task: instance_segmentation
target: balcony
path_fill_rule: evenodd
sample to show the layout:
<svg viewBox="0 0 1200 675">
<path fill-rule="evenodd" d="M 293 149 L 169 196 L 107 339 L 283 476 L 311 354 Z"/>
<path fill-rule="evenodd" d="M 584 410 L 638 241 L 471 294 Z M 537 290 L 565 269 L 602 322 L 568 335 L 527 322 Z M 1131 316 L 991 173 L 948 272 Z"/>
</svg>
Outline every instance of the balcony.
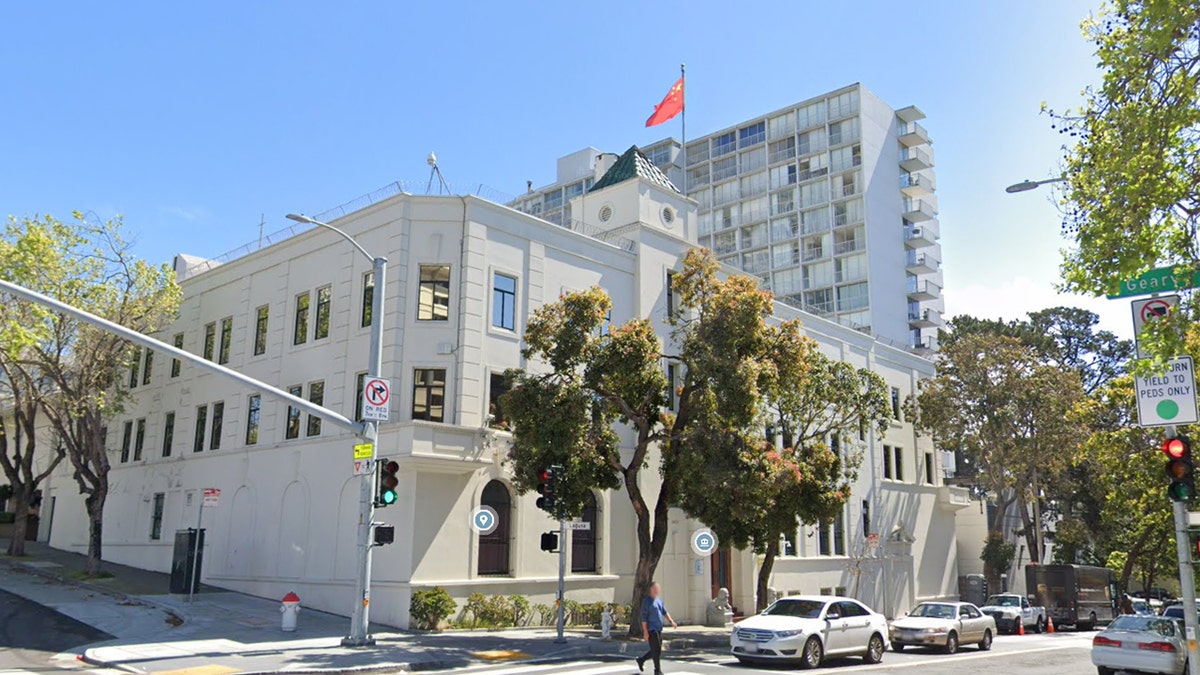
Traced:
<svg viewBox="0 0 1200 675">
<path fill-rule="evenodd" d="M 904 227 L 904 238 L 906 246 L 912 249 L 924 248 L 936 245 L 938 237 L 936 229 L 930 227 L 916 226 Z"/>
<path fill-rule="evenodd" d="M 933 337 L 921 337 L 921 338 L 914 340 L 910 347 L 911 351 L 919 355 L 928 355 L 935 350 Z"/>
<path fill-rule="evenodd" d="M 911 274 L 917 275 L 922 274 L 928 274 L 936 272 L 939 267 L 939 261 L 928 254 L 923 253 L 919 253 L 914 250 L 909 250 L 906 259 L 906 271 Z"/>
<path fill-rule="evenodd" d="M 928 169 L 934 166 L 933 154 L 929 148 L 917 146 L 902 149 L 900 155 L 900 166 L 906 171 L 913 172 Z"/>
<path fill-rule="evenodd" d="M 926 118 L 925 114 L 918 107 L 911 105 L 896 111 L 896 116 L 902 121 L 906 123 L 911 123 Z"/>
<path fill-rule="evenodd" d="M 926 308 L 915 312 L 910 311 L 908 317 L 910 327 L 915 328 L 931 328 L 940 327 L 943 323 L 940 313 L 935 310 L 930 308 Z"/>
<path fill-rule="evenodd" d="M 910 222 L 921 222 L 931 220 L 937 217 L 937 210 L 929 200 L 915 199 L 905 199 L 903 205 L 903 214 L 904 219 Z"/>
<path fill-rule="evenodd" d="M 803 252 L 803 261 L 807 262 L 820 259 L 825 258 L 827 254 L 823 247 L 819 248 L 806 248 Z"/>
<path fill-rule="evenodd" d="M 909 299 L 915 301 L 924 301 L 933 300 L 941 296 L 941 288 L 934 283 L 928 280 L 912 280 L 907 285 L 906 292 Z"/>
<path fill-rule="evenodd" d="M 900 190 L 905 196 L 910 198 L 923 196 L 932 193 L 936 186 L 931 176 L 913 173 L 905 174 L 900 177 Z"/>
<path fill-rule="evenodd" d="M 863 250 L 865 250 L 866 246 L 864 237 L 834 243 L 834 254 L 838 256 Z"/>
<path fill-rule="evenodd" d="M 939 508 L 949 511 L 956 511 L 970 506 L 972 502 L 969 488 L 954 486 L 942 486 L 938 488 L 938 495 L 937 504 Z"/>
<path fill-rule="evenodd" d="M 898 140 L 904 147 L 911 147 L 930 143 L 930 138 L 925 128 L 917 122 L 911 122 L 901 126 L 899 130 Z"/>
</svg>

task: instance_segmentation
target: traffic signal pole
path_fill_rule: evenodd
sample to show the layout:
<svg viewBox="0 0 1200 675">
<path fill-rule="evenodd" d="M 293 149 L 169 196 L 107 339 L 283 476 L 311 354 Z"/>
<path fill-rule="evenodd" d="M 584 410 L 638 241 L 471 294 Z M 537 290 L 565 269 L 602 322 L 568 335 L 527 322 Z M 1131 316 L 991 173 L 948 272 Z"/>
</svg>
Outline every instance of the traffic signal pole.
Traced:
<svg viewBox="0 0 1200 675">
<path fill-rule="evenodd" d="M 565 623 L 565 583 L 566 561 L 567 523 L 565 518 L 559 518 L 558 584 L 557 597 L 558 602 L 556 643 L 565 643 L 564 631 Z"/>
<path fill-rule="evenodd" d="M 1189 528 L 1189 500 L 1175 499 L 1175 495 L 1171 495 L 1172 499 L 1177 554 L 1188 654 L 1187 663 L 1188 675 L 1200 675 L 1200 653 L 1197 649 L 1197 638 L 1200 634 L 1200 613 L 1197 609 L 1195 580 L 1191 548 L 1191 540 Z M 1177 428 L 1173 425 L 1165 428 L 1165 434 L 1168 439 L 1178 438 Z"/>
</svg>

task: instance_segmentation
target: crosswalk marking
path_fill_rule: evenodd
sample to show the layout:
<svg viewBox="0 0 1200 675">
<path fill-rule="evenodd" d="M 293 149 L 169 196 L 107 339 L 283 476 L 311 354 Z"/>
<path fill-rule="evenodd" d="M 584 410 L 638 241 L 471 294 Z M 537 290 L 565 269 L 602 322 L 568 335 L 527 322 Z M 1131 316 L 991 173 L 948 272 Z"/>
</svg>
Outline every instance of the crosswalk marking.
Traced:
<svg viewBox="0 0 1200 675">
<path fill-rule="evenodd" d="M 481 668 L 466 670 L 455 670 L 462 675 L 534 675 L 540 673 L 546 674 L 593 675 L 608 675 L 627 674 L 631 675 L 636 672 L 636 665 L 631 661 L 627 661 L 594 666 L 580 669 L 580 665 L 591 665 L 587 663 L 574 663 L 532 664 L 501 668 Z M 702 675 L 692 671 L 683 671 L 672 669 L 671 675 Z"/>
</svg>

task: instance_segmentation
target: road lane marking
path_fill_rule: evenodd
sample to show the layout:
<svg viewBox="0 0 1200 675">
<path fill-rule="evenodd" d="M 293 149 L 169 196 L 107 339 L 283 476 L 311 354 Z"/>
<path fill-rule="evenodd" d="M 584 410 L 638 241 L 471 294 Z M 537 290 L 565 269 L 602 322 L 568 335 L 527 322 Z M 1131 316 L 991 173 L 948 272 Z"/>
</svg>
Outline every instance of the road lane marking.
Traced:
<svg viewBox="0 0 1200 675">
<path fill-rule="evenodd" d="M 854 668 L 855 672 L 896 669 L 951 663 L 992 658 L 1020 656 L 1034 653 L 1065 650 L 1066 649 L 1083 649 L 1090 648 L 1090 644 L 1086 645 L 1078 644 L 1066 644 L 1058 646 L 1037 648 L 1018 651 L 986 652 L 976 654 L 960 655 L 947 655 L 940 658 L 932 658 L 919 661 L 891 664 L 882 664 L 863 667 L 859 666 Z"/>
</svg>

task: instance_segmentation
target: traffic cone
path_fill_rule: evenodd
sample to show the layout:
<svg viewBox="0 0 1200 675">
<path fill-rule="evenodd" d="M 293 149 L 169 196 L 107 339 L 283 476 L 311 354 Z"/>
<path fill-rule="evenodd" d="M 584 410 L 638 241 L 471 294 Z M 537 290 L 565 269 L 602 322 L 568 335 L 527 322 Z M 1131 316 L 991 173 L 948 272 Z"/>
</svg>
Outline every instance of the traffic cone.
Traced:
<svg viewBox="0 0 1200 675">
<path fill-rule="evenodd" d="M 1025 631 L 1022 619 L 1018 619 L 1018 627 L 1017 636 L 1025 636 Z"/>
<path fill-rule="evenodd" d="M 1047 634 L 1053 634 L 1055 631 L 1052 619 L 1051 617 L 1047 616 L 1046 625 L 1046 630 Z"/>
</svg>

